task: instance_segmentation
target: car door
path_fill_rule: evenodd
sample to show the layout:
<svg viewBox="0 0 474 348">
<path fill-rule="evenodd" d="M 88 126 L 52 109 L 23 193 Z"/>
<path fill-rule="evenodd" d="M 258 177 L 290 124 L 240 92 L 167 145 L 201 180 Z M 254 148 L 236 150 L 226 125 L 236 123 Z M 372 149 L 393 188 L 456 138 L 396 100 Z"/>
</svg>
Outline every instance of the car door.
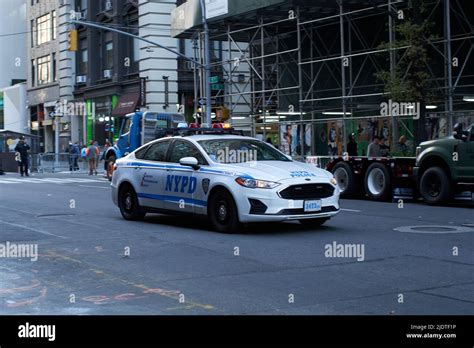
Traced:
<svg viewBox="0 0 474 348">
<path fill-rule="evenodd" d="M 168 165 L 168 169 L 163 188 L 165 196 L 164 205 L 165 209 L 184 212 L 195 213 L 197 208 L 202 208 L 206 203 L 196 199 L 195 195 L 197 188 L 199 174 L 192 168 L 187 166 L 183 166 L 178 162 L 185 157 L 193 157 L 197 158 L 200 165 L 206 165 L 207 163 L 198 149 L 189 141 L 182 139 L 175 139 L 169 152 Z"/>
<path fill-rule="evenodd" d="M 457 165 L 458 169 L 458 174 L 462 180 L 470 179 L 470 180 L 474 179 L 474 127 L 470 129 L 470 134 L 467 135 L 465 141 L 459 141 L 458 149 L 458 161 Z"/>
<path fill-rule="evenodd" d="M 143 155 L 139 162 L 140 163 L 137 176 L 138 176 L 138 189 L 137 194 L 140 201 L 140 205 L 158 209 L 163 209 L 163 183 L 166 177 L 167 169 L 167 165 L 166 160 L 171 140 L 163 140 L 152 144 L 151 144 Z"/>
</svg>

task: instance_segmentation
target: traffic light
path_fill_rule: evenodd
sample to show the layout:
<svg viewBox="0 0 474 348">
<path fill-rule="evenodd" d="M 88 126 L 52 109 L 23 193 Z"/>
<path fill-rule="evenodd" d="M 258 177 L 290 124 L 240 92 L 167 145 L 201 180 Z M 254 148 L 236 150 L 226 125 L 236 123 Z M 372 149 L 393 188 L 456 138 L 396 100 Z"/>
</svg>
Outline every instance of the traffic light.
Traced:
<svg viewBox="0 0 474 348">
<path fill-rule="evenodd" d="M 77 51 L 78 49 L 78 31 L 74 29 L 75 30 L 70 30 L 68 34 L 68 50 L 71 51 Z"/>
</svg>

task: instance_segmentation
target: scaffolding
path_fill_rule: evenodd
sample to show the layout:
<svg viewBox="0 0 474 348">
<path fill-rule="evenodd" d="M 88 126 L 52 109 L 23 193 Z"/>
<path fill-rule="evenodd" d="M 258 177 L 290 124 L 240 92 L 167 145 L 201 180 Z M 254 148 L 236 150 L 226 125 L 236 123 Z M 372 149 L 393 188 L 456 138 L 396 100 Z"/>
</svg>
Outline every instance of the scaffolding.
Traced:
<svg viewBox="0 0 474 348">
<path fill-rule="evenodd" d="M 404 55 L 408 48 L 397 45 L 396 24 L 410 8 L 407 0 L 375 0 L 369 1 L 341 0 L 318 0 L 314 1 L 294 0 L 234 17 L 229 17 L 210 23 L 211 40 L 223 43 L 228 52 L 227 59 L 212 61 L 213 70 L 221 70 L 225 80 L 225 91 L 221 96 L 235 118 L 244 118 L 254 137 L 258 135 L 266 139 L 268 134 L 279 133 L 283 125 L 313 125 L 336 122 L 342 124 L 339 136 L 343 145 L 337 152 L 344 151 L 347 134 L 353 131 L 354 121 L 380 118 L 380 104 L 390 97 L 382 84 L 374 77 L 376 73 L 387 69 L 393 74 L 397 64 L 397 58 Z M 453 0 L 432 0 L 427 3 L 426 18 L 434 23 L 433 33 L 423 38 L 431 61 L 426 67 L 435 96 L 430 102 L 431 110 L 427 111 L 429 118 L 443 118 L 442 122 L 437 125 L 439 135 L 447 135 L 458 118 L 467 123 L 474 121 L 474 109 L 469 102 L 474 94 L 474 39 L 472 18 L 466 15 L 474 10 L 472 2 Z M 322 154 L 321 146 L 317 147 L 314 138 L 319 137 L 324 140 L 313 127 L 311 133 L 312 139 L 307 153 L 304 149 L 305 135 L 303 128 L 299 131 L 300 155 L 313 154 Z M 247 89 L 237 88 L 235 72 L 242 63 L 248 67 Z M 403 121 L 404 116 L 390 118 L 393 133 L 391 140 L 398 139 L 399 129 L 410 131 Z M 249 114 L 240 114 L 235 110 L 236 100 L 248 106 Z M 242 42 L 246 43 L 245 48 L 240 47 Z M 329 129 L 324 136 L 329 136 Z"/>
</svg>

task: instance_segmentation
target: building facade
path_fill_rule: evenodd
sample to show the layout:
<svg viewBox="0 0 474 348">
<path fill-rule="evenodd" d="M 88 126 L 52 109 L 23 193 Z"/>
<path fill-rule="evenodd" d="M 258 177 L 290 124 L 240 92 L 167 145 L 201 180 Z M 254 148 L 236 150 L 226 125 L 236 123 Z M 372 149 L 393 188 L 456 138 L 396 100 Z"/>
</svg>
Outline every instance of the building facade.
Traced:
<svg viewBox="0 0 474 348">
<path fill-rule="evenodd" d="M 32 0 L 28 2 L 27 22 L 29 37 L 27 41 L 28 51 L 28 99 L 32 132 L 42 137 L 41 144 L 41 150 L 44 152 L 54 152 L 55 146 L 55 130 L 53 118 L 55 107 L 60 98 L 59 87 L 58 63 L 60 53 L 58 31 L 58 26 L 59 2 L 55 0 Z M 70 135 L 67 129 L 62 129 L 61 136 L 63 145 Z"/>
<path fill-rule="evenodd" d="M 12 0 L 2 3 L 2 8 L 0 14 L 0 32 L 5 35 L 0 36 L 0 47 L 3 47 L 0 51 L 0 66 L 3 67 L 0 71 L 0 129 L 8 128 L 12 125 L 5 124 L 4 117 L 4 109 L 3 88 L 8 87 L 26 80 L 26 74 L 28 62 L 27 57 L 27 51 L 25 45 L 18 45 L 18 42 L 23 41 L 26 36 L 27 25 L 26 20 L 27 4 L 26 0 Z"/>
</svg>

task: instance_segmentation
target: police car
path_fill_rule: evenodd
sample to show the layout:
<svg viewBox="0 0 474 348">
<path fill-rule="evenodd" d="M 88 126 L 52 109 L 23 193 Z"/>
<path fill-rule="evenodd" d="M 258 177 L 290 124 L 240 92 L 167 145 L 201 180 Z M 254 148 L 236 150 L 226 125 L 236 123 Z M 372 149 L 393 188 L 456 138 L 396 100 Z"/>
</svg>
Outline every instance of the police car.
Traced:
<svg viewBox="0 0 474 348">
<path fill-rule="evenodd" d="M 304 225 L 319 226 L 339 212 L 339 189 L 336 181 L 331 173 L 308 164 L 296 162 L 269 144 L 253 138 L 232 134 L 193 134 L 192 135 L 167 137 L 150 142 L 116 162 L 111 185 L 113 202 L 119 207 L 122 215 L 127 220 L 142 220 L 147 213 L 186 213 L 207 215 L 215 230 L 228 233 L 237 232 L 243 223 L 298 220 Z"/>
</svg>

